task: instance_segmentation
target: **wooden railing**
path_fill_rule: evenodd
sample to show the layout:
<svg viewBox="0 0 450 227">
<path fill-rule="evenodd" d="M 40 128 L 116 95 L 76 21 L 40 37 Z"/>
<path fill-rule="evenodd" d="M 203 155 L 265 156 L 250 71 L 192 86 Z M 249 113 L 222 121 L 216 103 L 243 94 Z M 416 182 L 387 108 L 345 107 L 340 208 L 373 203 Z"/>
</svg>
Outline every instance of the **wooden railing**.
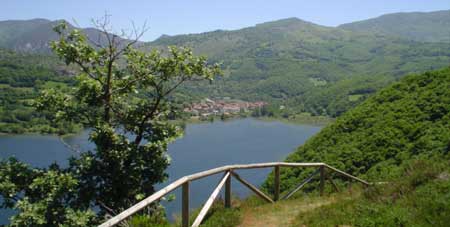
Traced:
<svg viewBox="0 0 450 227">
<path fill-rule="evenodd" d="M 296 163 L 274 162 L 270 163 L 263 163 L 239 165 L 229 165 L 204 171 L 183 177 L 170 184 L 143 200 L 100 225 L 100 227 L 106 227 L 115 226 L 137 212 L 141 210 L 150 204 L 161 199 L 162 197 L 181 186 L 182 188 L 182 227 L 189 227 L 189 188 L 190 182 L 209 176 L 220 173 L 224 173 L 223 177 L 206 202 L 198 215 L 194 221 L 191 227 L 198 227 L 201 223 L 224 185 L 225 185 L 225 199 L 224 201 L 226 209 L 231 207 L 231 178 L 232 176 L 255 193 L 257 195 L 269 203 L 279 200 L 280 194 L 280 167 L 307 167 L 318 168 L 311 175 L 301 182 L 291 191 L 281 198 L 286 200 L 302 188 L 305 184 L 312 180 L 315 175 L 320 174 L 320 182 L 319 187 L 320 191 L 320 195 L 323 195 L 325 181 L 327 178 L 337 191 L 337 187 L 326 170 L 334 172 L 343 176 L 361 183 L 367 187 L 369 183 L 357 177 L 351 175 L 328 165 L 324 163 Z M 274 197 L 273 199 L 261 191 L 256 187 L 239 176 L 235 170 L 244 169 L 267 168 L 274 167 Z"/>
</svg>

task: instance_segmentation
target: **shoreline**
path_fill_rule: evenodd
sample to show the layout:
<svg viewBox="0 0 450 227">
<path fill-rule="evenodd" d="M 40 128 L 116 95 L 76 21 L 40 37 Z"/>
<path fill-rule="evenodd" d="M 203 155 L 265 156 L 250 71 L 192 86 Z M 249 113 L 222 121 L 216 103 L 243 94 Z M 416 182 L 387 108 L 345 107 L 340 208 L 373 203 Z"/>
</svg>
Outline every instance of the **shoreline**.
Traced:
<svg viewBox="0 0 450 227">
<path fill-rule="evenodd" d="M 216 121 L 229 121 L 248 118 L 252 118 L 258 120 L 270 122 L 273 121 L 277 121 L 288 124 L 303 125 L 310 125 L 325 126 L 335 121 L 335 118 L 332 118 L 324 116 L 303 116 L 297 115 L 292 118 L 274 117 L 270 117 L 264 116 L 265 117 L 240 116 L 234 116 L 223 120 L 218 116 L 214 117 L 212 121 L 210 120 L 204 120 L 192 118 L 180 120 L 171 120 L 170 122 L 174 124 L 184 125 L 191 124 L 199 124 L 210 123 Z M 46 133 L 32 132 L 27 132 L 18 134 L 14 133 L 6 133 L 0 132 L 0 136 L 55 136 L 64 139 L 64 138 L 77 135 L 83 132 L 87 128 L 83 128 L 78 131 L 71 133 L 61 135 L 57 134 Z"/>
<path fill-rule="evenodd" d="M 307 117 L 305 118 L 301 117 L 292 119 L 288 119 L 281 117 L 264 117 L 254 118 L 259 120 L 268 121 L 277 121 L 288 124 L 303 125 L 309 125 L 326 126 L 331 123 L 335 122 L 335 118 L 333 118 L 322 116 L 318 116 L 316 117 Z"/>
</svg>

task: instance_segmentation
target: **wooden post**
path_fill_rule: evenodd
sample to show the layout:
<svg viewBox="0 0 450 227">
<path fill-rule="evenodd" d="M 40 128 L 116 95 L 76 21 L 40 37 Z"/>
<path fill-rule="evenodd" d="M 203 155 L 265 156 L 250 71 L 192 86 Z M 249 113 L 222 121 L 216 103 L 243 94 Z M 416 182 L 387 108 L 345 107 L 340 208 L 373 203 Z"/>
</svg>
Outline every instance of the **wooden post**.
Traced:
<svg viewBox="0 0 450 227">
<path fill-rule="evenodd" d="M 323 196 L 324 191 L 325 177 L 325 170 L 324 166 L 320 166 L 320 187 L 319 185 L 320 189 L 320 196 Z"/>
<path fill-rule="evenodd" d="M 316 171 L 312 173 L 309 177 L 304 180 L 291 191 L 282 198 L 284 201 L 284 199 L 288 199 L 290 197 L 299 190 L 310 181 L 311 181 L 314 176 L 320 172 L 320 169 L 317 169 Z"/>
<path fill-rule="evenodd" d="M 146 207 L 177 188 L 182 187 L 182 226 L 187 227 L 189 224 L 189 182 L 210 176 L 222 172 L 227 172 L 231 174 L 239 181 L 262 198 L 268 202 L 273 203 L 272 198 L 266 195 L 256 187 L 243 179 L 238 175 L 232 172 L 232 170 L 243 169 L 250 169 L 274 167 L 319 167 L 317 173 L 320 172 L 321 178 L 320 184 L 321 194 L 323 194 L 326 175 L 326 169 L 329 169 L 330 173 L 335 172 L 350 179 L 354 182 L 360 182 L 366 187 L 373 184 L 335 168 L 324 163 L 298 163 L 276 162 L 270 162 L 268 163 L 260 163 L 236 165 L 229 165 L 211 169 L 182 177 L 127 209 L 101 224 L 99 227 L 109 227 L 114 226 L 125 220 L 134 214 L 140 211 Z M 301 188 L 312 179 L 308 178 L 299 185 L 293 191 L 282 198 L 287 198 Z M 229 194 L 231 194 L 231 190 L 229 190 Z M 224 180 L 224 185 L 226 180 Z"/>
<path fill-rule="evenodd" d="M 274 201 L 275 201 L 279 200 L 280 190 L 280 166 L 275 166 L 274 169 Z"/>
<path fill-rule="evenodd" d="M 232 176 L 228 177 L 225 183 L 225 208 L 231 208 L 231 193 L 232 195 L 231 188 L 231 177 Z M 231 174 L 231 171 L 228 172 Z"/>
<path fill-rule="evenodd" d="M 219 183 L 200 211 L 198 215 L 194 221 L 192 225 L 192 227 L 199 227 L 201 223 L 207 214 L 208 210 L 210 209 L 225 183 L 231 176 L 229 175 L 231 175 L 229 171 L 227 171 L 224 176 Z"/>
<path fill-rule="evenodd" d="M 244 185 L 247 187 L 260 197 L 266 201 L 270 203 L 272 203 L 274 202 L 270 197 L 266 195 L 260 190 L 259 189 L 248 182 L 240 177 L 239 175 L 234 172 L 231 172 L 234 177 Z"/>
<path fill-rule="evenodd" d="M 189 180 L 182 185 L 182 227 L 189 227 Z"/>
</svg>

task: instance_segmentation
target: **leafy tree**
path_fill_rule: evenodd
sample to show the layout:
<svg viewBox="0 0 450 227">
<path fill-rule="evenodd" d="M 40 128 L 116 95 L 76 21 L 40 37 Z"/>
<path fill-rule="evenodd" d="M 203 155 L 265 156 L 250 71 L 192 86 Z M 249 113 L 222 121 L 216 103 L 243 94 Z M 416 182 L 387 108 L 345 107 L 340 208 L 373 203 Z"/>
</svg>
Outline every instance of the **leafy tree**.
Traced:
<svg viewBox="0 0 450 227">
<path fill-rule="evenodd" d="M 68 31 L 66 23 L 56 26 L 55 30 L 61 37 L 51 44 L 53 50 L 67 65 L 74 64 L 81 68 L 81 73 L 76 78 L 76 86 L 69 92 L 52 88 L 44 91 L 35 103 L 36 108 L 53 116 L 55 120 L 64 125 L 73 122 L 81 123 L 92 130 L 88 139 L 96 145 L 95 150 L 83 153 L 78 157 L 72 157 L 68 169 L 61 169 L 56 164 L 47 169 L 32 169 L 14 160 L 0 163 L 0 195 L 6 199 L 2 203 L 2 207 L 17 208 L 20 212 L 11 219 L 12 225 L 45 226 L 51 225 L 74 226 L 91 225 L 95 219 L 95 215 L 89 208 L 95 206 L 100 208 L 98 215 L 113 215 L 134 204 L 154 192 L 154 184 L 163 182 L 167 177 L 165 170 L 171 162 L 166 152 L 168 144 L 182 134 L 182 129 L 168 121 L 177 110 L 171 102 L 172 93 L 183 83 L 190 80 L 211 80 L 221 72 L 218 64 L 210 65 L 205 58 L 193 56 L 191 49 L 170 47 L 168 53 L 162 53 L 156 50 L 149 53 L 140 52 L 134 48 L 145 29 L 140 32 L 135 31 L 133 41 L 127 42 L 111 33 L 107 16 L 104 21 L 97 21 L 96 25 L 102 30 L 106 45 L 95 42 L 77 30 Z"/>
<path fill-rule="evenodd" d="M 197 79 L 212 80 L 214 76 L 220 73 L 219 65 L 209 65 L 204 57 L 194 57 L 190 49 L 170 47 L 167 56 L 156 50 L 149 53 L 140 52 L 134 48 L 145 29 L 140 33 L 135 33 L 134 41 L 125 43 L 116 36 L 109 33 L 107 18 L 97 24 L 102 30 L 107 41 L 106 46 L 91 45 L 89 39 L 77 30 L 67 32 L 65 23 L 54 28 L 61 38 L 51 45 L 56 54 L 68 64 L 77 64 L 83 72 L 78 77 L 78 83 L 73 94 L 63 94 L 53 90 L 44 91 L 36 107 L 41 110 L 50 110 L 61 120 L 81 122 L 92 130 L 89 138 L 96 146 L 95 152 L 83 153 L 79 159 L 72 159 L 70 168 L 81 181 L 80 192 L 85 203 L 91 201 L 100 206 L 102 212 L 113 213 L 126 208 L 154 192 L 154 184 L 163 182 L 166 178 L 165 170 L 170 163 L 166 152 L 168 144 L 181 135 L 181 129 L 169 123 L 168 119 L 171 112 L 175 111 L 168 99 L 173 91 L 185 81 Z"/>
</svg>

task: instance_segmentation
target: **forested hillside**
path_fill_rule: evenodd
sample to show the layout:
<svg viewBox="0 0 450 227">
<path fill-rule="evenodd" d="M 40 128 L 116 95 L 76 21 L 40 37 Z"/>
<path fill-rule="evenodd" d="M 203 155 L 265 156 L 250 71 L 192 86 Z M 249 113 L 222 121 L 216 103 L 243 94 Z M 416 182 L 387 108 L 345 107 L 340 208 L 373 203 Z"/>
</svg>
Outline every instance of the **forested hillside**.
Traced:
<svg viewBox="0 0 450 227">
<path fill-rule="evenodd" d="M 441 10 L 443 11 L 427 12 L 399 13 L 387 14 L 376 18 L 350 23 L 341 25 L 338 27 L 348 30 L 364 32 L 371 32 L 381 34 L 391 35 L 413 40 L 425 42 L 450 42 L 450 10 Z"/>
<path fill-rule="evenodd" d="M 333 123 L 324 129 L 289 156 L 286 160 L 292 162 L 324 162 L 357 176 L 363 176 L 371 181 L 381 181 L 396 173 L 400 165 L 405 161 L 417 158 L 424 159 L 435 156 L 448 158 L 450 150 L 450 68 L 442 70 L 429 72 L 419 75 L 410 75 L 380 91 L 360 105 L 344 114 Z M 282 189 L 286 190 L 308 173 L 286 169 L 282 174 Z M 266 186 L 269 190 L 272 181 L 268 179 Z"/>
<path fill-rule="evenodd" d="M 76 130 L 73 125 L 67 125 L 63 126 L 52 123 L 49 118 L 45 119 L 45 114 L 41 114 L 36 111 L 33 106 L 33 101 L 38 95 L 40 90 L 51 87 L 55 88 L 66 89 L 75 83 L 73 77 L 74 72 L 70 68 L 62 66 L 61 62 L 55 57 L 51 57 L 44 55 L 19 54 L 11 51 L 4 50 L 0 50 L 0 132 L 7 133 L 39 132 L 54 133 L 67 133 Z"/>
<path fill-rule="evenodd" d="M 199 34 L 174 36 L 174 37 L 165 36 L 149 44 L 147 48 L 162 47 L 169 45 L 179 45 L 192 47 L 196 53 L 205 54 L 213 61 L 222 61 L 227 76 L 210 86 L 206 85 L 187 88 L 191 90 L 197 90 L 201 93 L 222 96 L 228 96 L 252 100 L 261 99 L 291 108 L 299 112 L 303 111 L 315 114 L 335 116 L 354 106 L 376 90 L 410 72 L 420 72 L 446 66 L 450 59 L 450 48 L 449 44 L 433 43 L 425 43 L 393 37 L 387 35 L 355 32 L 342 29 L 321 26 L 294 18 L 260 24 L 256 26 L 234 31 L 218 31 Z"/>
<path fill-rule="evenodd" d="M 194 100 L 207 97 L 228 97 L 250 101 L 264 101 L 270 103 L 269 114 L 287 117 L 303 112 L 334 117 L 338 116 L 360 103 L 381 88 L 397 80 L 408 73 L 418 73 L 447 66 L 450 61 L 450 47 L 449 43 L 416 41 L 386 32 L 369 32 L 359 29 L 350 29 L 348 25 L 335 28 L 318 25 L 295 18 L 281 20 L 259 24 L 255 26 L 233 31 L 220 30 L 198 34 L 171 36 L 163 36 L 153 42 L 141 43 L 144 50 L 165 49 L 168 45 L 187 46 L 192 48 L 195 54 L 206 55 L 210 62 L 221 62 L 225 76 L 217 79 L 212 83 L 188 83 L 182 87 L 180 97 L 184 100 Z M 25 21 L 0 21 L 0 47 L 10 48 L 16 51 L 37 54 L 50 54 L 47 43 L 57 37 L 51 28 L 58 22 L 42 19 Z M 441 12 L 427 14 L 427 29 L 422 32 L 433 36 L 437 33 L 441 34 L 445 29 L 438 24 L 447 24 L 450 20 Z M 98 29 L 82 29 L 94 41 L 98 36 Z M 412 20 L 409 22 L 405 19 L 402 23 L 410 23 L 409 26 L 420 26 Z M 46 61 L 46 57 L 35 57 L 35 64 L 41 60 Z M 370 24 L 357 26 L 370 30 Z M 13 80 L 16 75 L 12 73 L 7 76 Z M 412 17 L 416 14 L 401 14 L 403 16 Z M 2 86 L 12 85 L 4 81 Z M 279 106 L 284 106 L 282 112 Z M 435 26 L 428 26 L 432 22 Z"/>
</svg>

